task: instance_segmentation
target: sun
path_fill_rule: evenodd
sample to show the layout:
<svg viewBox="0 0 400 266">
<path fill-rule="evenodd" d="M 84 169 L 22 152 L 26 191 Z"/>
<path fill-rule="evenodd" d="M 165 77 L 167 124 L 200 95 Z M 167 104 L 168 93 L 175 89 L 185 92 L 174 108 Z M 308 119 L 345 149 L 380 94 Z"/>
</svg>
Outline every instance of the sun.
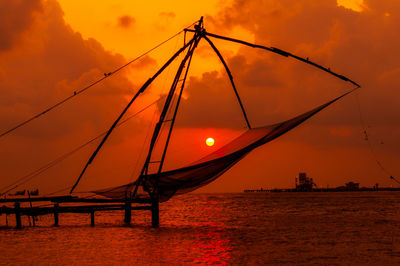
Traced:
<svg viewBox="0 0 400 266">
<path fill-rule="evenodd" d="M 209 146 L 213 146 L 215 142 L 213 138 L 210 137 L 206 139 L 206 145 Z"/>
</svg>

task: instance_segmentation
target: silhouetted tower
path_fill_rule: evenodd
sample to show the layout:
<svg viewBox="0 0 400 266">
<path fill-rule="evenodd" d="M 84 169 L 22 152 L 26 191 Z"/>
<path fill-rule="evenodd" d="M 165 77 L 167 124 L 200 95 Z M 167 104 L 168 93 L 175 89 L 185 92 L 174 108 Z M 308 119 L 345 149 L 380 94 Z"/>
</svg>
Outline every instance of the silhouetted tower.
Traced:
<svg viewBox="0 0 400 266">
<path fill-rule="evenodd" d="M 296 190 L 299 191 L 312 191 L 314 185 L 315 186 L 316 186 L 312 178 L 308 177 L 307 177 L 306 173 L 299 173 L 298 180 L 298 184 L 297 181 L 297 177 L 296 180 Z"/>
</svg>

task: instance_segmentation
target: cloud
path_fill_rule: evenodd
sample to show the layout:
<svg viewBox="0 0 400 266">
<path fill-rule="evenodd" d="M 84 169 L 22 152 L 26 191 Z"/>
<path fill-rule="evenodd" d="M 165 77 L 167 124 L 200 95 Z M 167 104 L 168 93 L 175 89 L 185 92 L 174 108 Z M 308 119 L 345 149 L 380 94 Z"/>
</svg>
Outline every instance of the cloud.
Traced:
<svg viewBox="0 0 400 266">
<path fill-rule="evenodd" d="M 363 86 L 358 93 L 364 121 L 368 128 L 369 136 L 386 165 L 398 171 L 400 126 L 399 91 L 400 53 L 396 52 L 400 44 L 399 30 L 400 2 L 392 0 L 364 0 L 363 10 L 358 12 L 338 6 L 335 0 L 325 1 L 303 0 L 299 1 L 283 0 L 255 1 L 233 0 L 214 17 L 206 16 L 207 31 L 233 36 L 237 28 L 250 33 L 256 43 L 280 48 L 310 59 L 355 80 Z M 54 0 L 32 1 L 1 1 L 0 12 L 7 23 L 0 25 L 0 122 L 3 131 L 85 86 L 126 62 L 122 56 L 108 51 L 95 39 L 85 39 L 64 22 L 61 7 Z M 355 93 L 326 110 L 294 131 L 256 151 L 208 190 L 224 191 L 227 183 L 231 190 L 237 191 L 264 183 L 265 187 L 276 186 L 290 186 L 297 171 L 310 171 L 317 183 L 341 184 L 345 175 L 364 178 L 361 183 L 377 183 L 376 176 L 383 175 L 373 166 L 377 163 L 370 157 L 360 123 Z M 104 131 L 119 114 L 138 87 L 131 75 L 121 72 L 60 108 L 0 141 L 2 169 L 4 180 L 27 172 Z M 212 39 L 220 50 L 231 70 L 240 95 L 252 125 L 257 126 L 275 123 L 292 117 L 323 103 L 348 90 L 351 86 L 311 67 L 293 60 L 249 47 L 240 47 L 233 51 L 224 42 Z M 189 78 L 176 122 L 177 130 L 182 129 L 180 135 L 183 147 L 193 154 L 195 149 L 186 145 L 183 129 L 189 129 L 188 134 L 201 143 L 205 134 L 216 132 L 237 132 L 246 126 L 238 103 L 222 64 L 216 69 L 211 63 L 209 72 Z M 138 121 L 126 124 L 112 137 L 84 180 L 88 187 L 122 184 L 132 169 L 133 162 L 144 148 L 145 124 L 150 118 L 144 116 Z M 46 176 L 38 184 L 70 185 L 95 147 L 91 146 Z M 156 67 L 155 59 L 146 56 L 130 67 L 136 73 L 139 69 Z M 159 15 L 156 23 L 161 31 L 173 22 L 175 14 L 167 12 Z M 199 51 L 203 59 L 213 56 L 203 41 Z M 132 112 L 141 108 L 135 105 Z M 275 176 L 272 181 L 265 176 Z M 217 141 L 225 135 L 221 133 Z"/>
<path fill-rule="evenodd" d="M 176 16 L 177 15 L 173 12 L 162 12 L 159 14 L 159 18 L 160 17 L 167 20 L 174 19 Z"/>
<path fill-rule="evenodd" d="M 118 18 L 118 26 L 126 29 L 132 27 L 132 26 L 136 21 L 134 17 L 127 15 L 125 15 Z"/>
<path fill-rule="evenodd" d="M 35 14 L 41 11 L 42 7 L 40 0 L 19 0 L 15 1 L 0 1 L 0 15 L 1 19 L 0 28 L 0 52 L 2 51 L 11 49 L 19 40 L 22 32 L 26 31 L 30 27 L 34 20 Z"/>
<path fill-rule="evenodd" d="M 132 68 L 137 69 L 144 69 L 148 67 L 153 66 L 156 64 L 156 60 L 151 57 L 147 55 L 143 57 L 136 62 L 135 61 L 132 65 Z"/>
<path fill-rule="evenodd" d="M 337 6 L 336 1 L 266 1 L 246 1 L 236 0 L 226 7 L 208 23 L 209 31 L 217 33 L 230 31 L 237 27 L 243 28 L 254 35 L 256 43 L 280 48 L 310 59 L 355 80 L 363 86 L 360 92 L 363 103 L 369 116 L 379 116 L 382 123 L 393 124 L 395 114 L 400 116 L 400 111 L 384 107 L 394 105 L 398 96 L 398 78 L 394 73 L 398 73 L 400 54 L 395 50 L 400 44 L 400 39 L 396 34 L 399 23 L 396 17 L 400 16 L 399 2 L 390 0 L 382 1 L 363 1 L 367 9 L 361 12 L 357 12 Z M 302 105 L 322 103 L 326 94 L 331 96 L 344 91 L 346 84 L 301 63 L 297 63 L 290 59 L 283 58 L 250 48 L 241 47 L 236 55 L 230 56 L 226 53 L 228 62 L 241 91 L 249 92 L 256 91 L 262 95 L 269 88 L 276 87 L 275 101 L 288 103 L 280 106 L 293 109 L 296 102 Z M 380 108 L 372 107 L 371 103 L 379 99 L 386 102 Z M 352 111 L 348 109 L 337 113 L 336 117 L 345 117 L 345 112 Z M 222 40 L 215 43 L 222 47 Z M 386 16 L 387 11 L 391 13 L 390 17 Z M 250 106 L 257 100 L 253 98 Z"/>
<path fill-rule="evenodd" d="M 349 9 L 360 12 L 363 11 L 363 0 L 337 0 L 337 4 L 338 6 L 342 6 Z"/>
<path fill-rule="evenodd" d="M 56 1 L 44 1 L 41 14 L 32 25 L 30 32 L 22 32 L 20 37 L 25 41 L 19 46 L 2 55 L 0 69 L 5 78 L 0 81 L 3 96 L 0 101 L 2 110 L 0 117 L 2 128 L 11 127 L 14 123 L 34 114 L 54 103 L 70 95 L 111 71 L 122 65 L 126 62 L 122 56 L 105 50 L 99 42 L 94 39 L 84 40 L 80 34 L 72 30 L 63 20 L 63 13 Z M 126 103 L 125 97 L 132 95 L 136 88 L 123 73 L 116 78 L 111 77 L 106 81 L 91 89 L 67 104 L 60 115 L 67 116 L 54 122 L 61 134 L 67 134 L 78 129 L 81 123 L 89 123 L 98 128 L 102 128 L 113 119 Z M 34 130 L 46 137 L 49 127 L 36 125 L 31 126 L 14 133 L 30 135 L 29 129 Z M 154 62 L 150 57 L 146 57 L 136 63 L 142 66 Z M 80 111 L 74 109 L 79 101 Z M 88 111 L 86 116 L 81 113 L 84 109 Z M 64 125 L 69 125 L 67 130 Z M 101 127 L 98 123 L 104 124 Z"/>
<path fill-rule="evenodd" d="M 360 158 L 348 157 L 348 160 L 371 161 L 371 153 L 364 138 L 357 101 L 361 102 L 361 119 L 368 126 L 367 130 L 374 149 L 378 151 L 378 156 L 392 172 L 398 173 L 399 169 L 393 162 L 400 158 L 398 151 L 400 147 L 398 143 L 400 126 L 400 109 L 396 107 L 400 98 L 398 77 L 400 57 L 396 47 L 400 46 L 400 38 L 397 33 L 399 27 L 400 5 L 399 1 L 389 0 L 382 1 L 372 0 L 364 1 L 362 11 L 358 12 L 338 6 L 336 1 L 313 1 L 309 0 L 295 1 L 252 1 L 236 0 L 226 6 L 216 15 L 206 17 L 207 31 L 239 38 L 241 37 L 233 35 L 238 27 L 254 36 L 255 43 L 279 48 L 310 59 L 354 80 L 363 86 L 358 93 L 346 97 L 277 142 L 293 142 L 308 146 L 294 153 L 320 162 L 314 155 L 324 156 L 334 164 L 340 161 L 337 156 L 353 156 L 357 153 Z M 212 39 L 221 51 L 229 65 L 252 124 L 256 125 L 269 124 L 287 119 L 321 104 L 350 89 L 349 85 L 311 67 L 293 60 L 243 46 L 234 54 L 230 51 L 224 51 L 228 46 L 222 41 Z M 205 74 L 200 78 L 191 80 L 187 89 L 188 99 L 192 106 L 201 106 L 201 103 L 213 98 L 222 103 L 219 109 L 223 113 L 228 113 L 236 107 L 233 99 L 230 106 L 221 99 L 230 83 L 217 81 L 218 78 L 227 79 L 221 66 L 219 73 L 210 72 Z M 382 173 L 374 160 L 366 166 L 361 163 L 353 169 L 346 163 L 341 166 L 343 171 L 354 172 L 363 182 L 389 182 L 388 179 L 376 180 Z M 331 166 L 322 163 L 309 168 L 324 174 L 326 180 L 335 180 Z M 191 110 L 186 117 L 181 118 L 182 124 L 189 123 L 189 117 L 195 117 L 195 110 Z M 230 124 L 225 120 L 223 124 L 230 127 L 238 123 L 236 115 L 230 117 Z M 202 116 L 211 117 L 215 111 L 204 107 Z M 196 95 L 195 90 L 209 96 L 198 97 L 198 101 L 191 97 Z M 300 165 L 296 158 L 291 158 L 286 164 Z M 258 175 L 267 174 L 265 170 L 259 169 Z M 229 182 L 227 178 L 220 182 Z"/>
<path fill-rule="evenodd" d="M 64 22 L 62 10 L 56 1 L 1 1 L 1 13 L 14 15 L 6 16 L 8 22 L 20 18 L 23 22 L 17 25 L 4 26 L 2 30 L 11 40 L 7 43 L 2 42 L 0 57 L 0 123 L 2 132 L 72 94 L 76 91 L 101 78 L 107 73 L 127 63 L 123 56 L 109 52 L 95 39 L 85 39 Z M 0 183 L 8 183 L 10 179 L 30 171 L 83 143 L 106 130 L 121 112 L 138 87 L 129 80 L 128 71 L 121 71 L 113 76 L 31 123 L 17 130 L 0 140 L 1 150 L 2 171 L 5 177 Z M 51 172 L 53 176 L 58 175 L 57 180 L 51 181 L 51 174 L 43 177 L 53 187 L 71 183 L 94 148 L 90 146 L 82 153 L 58 169 L 58 173 Z M 123 144 L 127 147 L 134 147 L 140 144 L 131 143 L 130 136 L 143 134 L 142 119 L 123 125 L 112 137 L 105 147 L 112 153 L 119 151 L 112 148 Z M 155 63 L 151 57 L 147 56 L 134 64 L 131 69 L 139 67 L 144 68 Z M 131 112 L 139 110 L 141 106 L 137 105 Z M 118 156 L 111 156 L 117 161 Z M 126 153 L 135 151 L 134 148 Z M 47 183 L 42 180 L 39 184 Z"/>
<path fill-rule="evenodd" d="M 174 20 L 176 16 L 177 15 L 173 12 L 162 12 L 158 14 L 158 19 L 156 23 L 155 24 L 156 29 L 160 31 L 164 31 L 171 25 Z"/>
</svg>

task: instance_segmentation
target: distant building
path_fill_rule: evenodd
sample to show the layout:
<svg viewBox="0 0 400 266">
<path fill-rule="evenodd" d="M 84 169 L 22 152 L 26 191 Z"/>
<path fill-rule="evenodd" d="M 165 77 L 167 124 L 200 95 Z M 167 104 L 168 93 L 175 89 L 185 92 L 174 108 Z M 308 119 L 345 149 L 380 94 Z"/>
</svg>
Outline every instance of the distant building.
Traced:
<svg viewBox="0 0 400 266">
<path fill-rule="evenodd" d="M 314 186 L 316 186 L 316 184 L 314 183 L 312 178 L 308 177 L 307 177 L 306 173 L 299 173 L 298 179 L 297 177 L 296 180 L 296 191 L 312 191 Z"/>
<path fill-rule="evenodd" d="M 349 182 L 345 184 L 346 185 L 345 188 L 347 191 L 354 191 L 359 190 L 359 183 Z"/>
</svg>

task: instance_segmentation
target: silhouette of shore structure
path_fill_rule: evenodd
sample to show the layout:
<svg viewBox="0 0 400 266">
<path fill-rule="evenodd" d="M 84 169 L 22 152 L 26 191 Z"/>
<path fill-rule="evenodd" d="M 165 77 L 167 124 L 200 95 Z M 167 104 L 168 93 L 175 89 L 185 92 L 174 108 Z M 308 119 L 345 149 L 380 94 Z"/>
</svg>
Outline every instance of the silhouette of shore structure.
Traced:
<svg viewBox="0 0 400 266">
<path fill-rule="evenodd" d="M 247 193 L 262 192 L 351 192 L 374 191 L 400 191 L 400 188 L 386 187 L 379 187 L 378 183 L 371 187 L 360 187 L 358 183 L 351 181 L 347 183 L 346 182 L 344 186 L 340 186 L 333 188 L 326 187 L 326 188 L 317 187 L 316 183 L 314 183 L 313 178 L 309 177 L 306 173 L 302 172 L 295 179 L 295 188 L 285 188 L 287 189 L 282 188 L 266 189 L 262 188 L 258 189 L 247 189 L 243 191 Z"/>
<path fill-rule="evenodd" d="M 0 201 L 4 206 L 0 206 L 0 216 L 6 215 L 6 227 L 8 227 L 7 215 L 11 215 L 15 216 L 15 220 L 16 228 L 19 229 L 23 227 L 22 222 L 22 217 L 27 215 L 29 222 L 29 226 L 34 226 L 38 216 L 49 215 L 54 215 L 54 226 L 59 226 L 59 216 L 63 213 L 69 213 L 90 214 L 90 224 L 93 228 L 95 225 L 95 213 L 107 211 L 124 211 L 124 222 L 127 226 L 131 224 L 132 214 L 132 210 L 149 210 L 151 213 L 151 221 L 153 227 L 158 227 L 159 221 L 159 214 L 158 203 L 148 199 L 126 197 L 126 199 L 89 198 L 81 198 L 72 196 L 32 197 L 14 197 L 12 198 L 1 198 Z M 39 203 L 39 206 L 33 206 L 34 203 Z"/>
</svg>

